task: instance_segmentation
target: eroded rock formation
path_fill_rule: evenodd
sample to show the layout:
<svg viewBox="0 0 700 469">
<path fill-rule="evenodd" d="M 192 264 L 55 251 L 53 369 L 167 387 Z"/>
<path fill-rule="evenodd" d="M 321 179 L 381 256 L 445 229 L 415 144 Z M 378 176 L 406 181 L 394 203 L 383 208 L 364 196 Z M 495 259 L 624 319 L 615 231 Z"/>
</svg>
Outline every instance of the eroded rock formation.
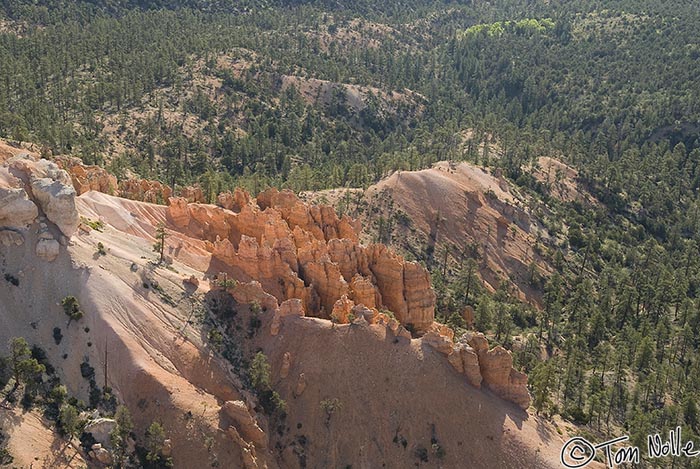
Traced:
<svg viewBox="0 0 700 469">
<path fill-rule="evenodd" d="M 124 198 L 152 203 L 165 203 L 172 195 L 172 191 L 170 187 L 159 182 L 142 179 L 128 179 L 119 182 L 118 189 L 119 195 Z"/>
<path fill-rule="evenodd" d="M 35 222 L 40 215 L 44 215 L 48 220 L 54 223 L 64 236 L 69 237 L 76 233 L 79 223 L 79 217 L 75 203 L 76 193 L 69 175 L 54 163 L 28 154 L 20 154 L 7 159 L 0 170 L 0 228 L 11 231 L 21 232 Z M 56 257 L 58 243 L 48 234 L 40 240 L 41 245 L 37 247 L 37 253 L 48 260 Z M 17 244 L 22 234 L 13 235 L 3 234 L 3 244 L 12 243 Z"/>
<path fill-rule="evenodd" d="M 464 374 L 471 385 L 478 388 L 484 385 L 495 394 L 504 399 L 512 402 L 524 409 L 528 408 L 531 400 L 527 387 L 527 376 L 513 368 L 513 361 L 511 352 L 498 345 L 489 351 L 487 338 L 481 333 L 470 334 L 464 339 L 466 343 L 453 343 L 453 332 L 442 325 L 436 323 L 422 338 L 423 342 L 447 357 L 448 362 L 453 366 L 458 373 Z"/>
<path fill-rule="evenodd" d="M 232 274 L 238 273 L 261 284 L 263 289 L 274 296 L 280 303 L 291 298 L 299 298 L 305 311 L 329 320 L 338 301 L 344 296 L 355 305 L 362 305 L 372 310 L 385 309 L 392 311 L 402 324 L 409 325 L 418 333 L 425 331 L 433 322 L 435 297 L 427 271 L 417 263 L 407 262 L 383 245 L 360 246 L 353 221 L 346 217 L 339 218 L 333 209 L 327 206 L 310 206 L 302 202 L 292 192 L 270 189 L 252 200 L 242 191 L 218 196 L 221 207 L 189 203 L 184 198 L 170 198 L 167 215 L 173 224 L 184 231 L 209 241 L 213 256 L 229 266 Z"/>
<path fill-rule="evenodd" d="M 254 417 L 247 408 L 245 402 L 239 400 L 226 402 L 222 408 L 222 412 L 231 420 L 238 433 L 248 442 L 253 444 L 258 448 L 267 448 L 267 436 L 259 426 Z"/>
<path fill-rule="evenodd" d="M 505 399 L 513 402 L 525 409 L 529 406 L 531 400 L 527 388 L 527 375 L 512 368 L 513 361 L 511 352 L 498 345 L 489 351 L 487 342 L 483 334 L 474 334 L 468 341 L 477 354 L 480 371 L 483 379 L 483 383 L 496 394 Z"/>
<path fill-rule="evenodd" d="M 273 337 L 280 333 L 284 316 L 313 316 L 332 320 L 337 323 L 358 325 L 383 324 L 396 336 L 411 339 L 410 329 L 420 336 L 422 341 L 444 355 L 457 372 L 464 375 L 470 384 L 478 388 L 484 385 L 496 394 L 525 408 L 530 404 L 526 376 L 513 369 L 511 353 L 500 347 L 490 350 L 484 335 L 471 335 L 469 343 L 455 344 L 453 330 L 434 321 L 435 294 L 432 289 L 428 272 L 419 264 L 406 261 L 384 245 L 374 244 L 366 247 L 359 244 L 353 221 L 345 217 L 339 218 L 331 207 L 307 205 L 290 192 L 271 189 L 252 199 L 242 190 L 218 196 L 218 206 L 188 203 L 185 198 L 170 198 L 167 214 L 172 224 L 185 233 L 205 239 L 212 256 L 228 268 L 227 276 L 243 281 L 230 291 L 238 302 L 264 304 L 266 310 L 274 311 L 269 331 Z M 381 310 L 389 310 L 397 319 L 391 319 Z M 282 368 L 284 376 L 289 372 L 287 365 Z"/>
<path fill-rule="evenodd" d="M 109 194 L 116 194 L 118 189 L 117 178 L 109 173 L 102 167 L 91 165 L 84 165 L 80 159 L 76 157 L 60 156 L 54 158 L 59 167 L 67 171 L 71 178 L 72 183 L 78 195 L 81 195 L 92 190 Z"/>
</svg>

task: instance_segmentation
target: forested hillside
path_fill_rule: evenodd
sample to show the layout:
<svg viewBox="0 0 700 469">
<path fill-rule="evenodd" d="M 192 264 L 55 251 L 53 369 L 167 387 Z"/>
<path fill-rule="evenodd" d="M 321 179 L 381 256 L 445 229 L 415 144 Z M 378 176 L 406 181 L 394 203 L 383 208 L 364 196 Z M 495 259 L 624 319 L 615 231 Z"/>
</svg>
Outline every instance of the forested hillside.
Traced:
<svg viewBox="0 0 700 469">
<path fill-rule="evenodd" d="M 444 319 L 459 330 L 464 326 L 458 313 L 468 304 L 476 310 L 477 324 L 492 340 L 513 348 L 519 365 L 529 373 L 535 409 L 548 415 L 558 414 L 593 434 L 617 436 L 624 429 L 640 446 L 648 433 L 683 426 L 685 432 L 700 439 L 698 398 L 700 391 L 700 85 L 700 11 L 694 1 L 627 0 L 450 2 L 419 0 L 391 2 L 161 0 L 155 1 L 9 1 L 0 7 L 0 137 L 42 145 L 44 154 L 75 154 L 87 163 L 103 165 L 119 177 L 134 174 L 180 187 L 197 182 L 211 202 L 218 192 L 241 185 L 256 193 L 270 185 L 299 191 L 343 187 L 365 188 L 398 169 L 423 169 L 440 160 L 460 160 L 499 170 L 539 204 L 538 212 L 550 236 L 538 249 L 556 271 L 547 277 L 533 271 L 532 284 L 542 292 L 541 306 L 517 302 L 505 281 L 495 294 L 472 288 L 473 265 L 481 260 L 478 249 L 471 253 L 472 262 L 440 267 L 426 248 L 416 257 L 431 267 Z M 539 182 L 531 169 L 542 155 L 561 159 L 578 170 L 578 183 L 601 203 L 589 204 L 556 198 L 552 184 Z"/>
</svg>

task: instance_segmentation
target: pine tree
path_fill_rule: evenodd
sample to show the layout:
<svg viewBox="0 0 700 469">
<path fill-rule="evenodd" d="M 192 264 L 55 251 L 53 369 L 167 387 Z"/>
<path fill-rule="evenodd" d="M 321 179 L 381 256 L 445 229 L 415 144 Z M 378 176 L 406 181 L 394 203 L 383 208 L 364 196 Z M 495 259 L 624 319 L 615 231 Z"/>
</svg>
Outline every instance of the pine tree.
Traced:
<svg viewBox="0 0 700 469">
<path fill-rule="evenodd" d="M 156 241 L 153 246 L 153 251 L 159 254 L 159 259 L 158 264 L 162 264 L 164 260 L 165 243 L 168 236 L 164 224 L 160 223 L 157 227 L 155 237 Z"/>
</svg>

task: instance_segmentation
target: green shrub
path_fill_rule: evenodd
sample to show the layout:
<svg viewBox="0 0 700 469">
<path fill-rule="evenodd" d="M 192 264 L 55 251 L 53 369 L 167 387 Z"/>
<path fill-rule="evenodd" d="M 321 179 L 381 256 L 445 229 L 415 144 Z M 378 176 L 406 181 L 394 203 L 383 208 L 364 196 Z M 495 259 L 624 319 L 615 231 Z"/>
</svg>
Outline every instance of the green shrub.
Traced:
<svg viewBox="0 0 700 469">
<path fill-rule="evenodd" d="M 96 253 L 101 256 L 105 256 L 107 253 L 106 249 L 103 243 L 102 242 L 98 242 L 97 246 L 97 250 Z"/>
<path fill-rule="evenodd" d="M 70 317 L 71 320 L 79 320 L 83 317 L 84 313 L 81 309 L 77 299 L 73 296 L 67 296 L 62 300 L 61 304 L 63 307 L 65 314 Z"/>
</svg>

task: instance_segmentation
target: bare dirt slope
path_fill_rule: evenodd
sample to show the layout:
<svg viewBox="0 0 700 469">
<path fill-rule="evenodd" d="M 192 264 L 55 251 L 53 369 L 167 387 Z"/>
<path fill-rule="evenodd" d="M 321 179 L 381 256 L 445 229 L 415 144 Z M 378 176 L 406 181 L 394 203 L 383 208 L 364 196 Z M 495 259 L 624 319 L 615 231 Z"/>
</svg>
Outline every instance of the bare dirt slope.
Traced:
<svg viewBox="0 0 700 469">
<path fill-rule="evenodd" d="M 86 467 L 86 461 L 78 448 L 73 444 L 69 444 L 57 435 L 46 420 L 41 417 L 36 411 L 27 412 L 17 409 L 0 413 L 0 428 L 9 429 L 8 436 L 9 442 L 8 449 L 13 458 L 11 467 L 24 468 L 47 468 L 60 467 L 68 469 L 77 469 Z"/>
<path fill-rule="evenodd" d="M 528 169 L 533 175 L 535 179 L 544 185 L 552 196 L 564 202 L 572 202 L 576 201 L 591 204 L 596 203 L 595 198 L 583 188 L 581 186 L 578 181 L 579 174 L 577 170 L 566 164 L 554 158 L 543 156 L 538 159 L 535 165 Z"/>
<path fill-rule="evenodd" d="M 153 269 L 148 262 L 153 258 L 149 240 L 131 236 L 107 226 L 104 233 L 82 234 L 50 264 L 40 260 L 32 253 L 33 241 L 30 237 L 24 245 L 4 254 L 3 268 L 20 279 L 18 288 L 5 283 L 0 289 L 0 342 L 5 343 L 13 336 L 24 336 L 30 343 L 42 345 L 71 394 L 87 401 L 88 383 L 80 374 L 80 364 L 85 361 L 95 368 L 95 380 L 101 386 L 105 380 L 104 356 L 107 349 L 107 383 L 130 409 L 140 432 L 153 420 L 162 422 L 174 444 L 173 455 L 180 467 L 196 467 L 215 453 L 221 462 L 240 461 L 238 450 L 218 426 L 220 402 L 240 397 L 219 358 L 214 358 L 194 329 L 180 332 L 192 309 L 179 275 L 165 269 Z M 67 295 L 76 295 L 85 313 L 85 318 L 70 325 L 59 304 L 60 300 Z M 110 247 L 108 256 L 95 255 L 98 240 Z M 60 327 L 64 339 L 57 345 L 52 337 L 54 327 Z M 209 453 L 203 442 L 206 437 L 213 437 L 214 449 Z M 188 411 L 194 412 L 197 418 L 185 418 Z M 122 207 L 122 215 L 129 213 Z"/>
<path fill-rule="evenodd" d="M 429 169 L 418 171 L 398 171 L 367 189 L 362 196 L 352 188 L 346 197 L 337 190 L 305 195 L 310 200 L 327 199 L 336 206 L 344 203 L 350 213 L 361 218 L 365 239 L 378 239 L 378 220 L 381 215 L 385 221 L 385 233 L 383 241 L 416 258 L 441 265 L 444 261 L 446 248 L 448 266 L 460 266 L 469 258 L 478 258 L 480 274 L 486 286 L 494 291 L 504 279 L 514 287 L 520 299 L 536 304 L 540 302 L 540 293 L 531 283 L 531 266 L 535 266 L 540 274 L 551 272 L 551 268 L 536 250 L 537 244 L 547 243 L 549 238 L 547 231 L 532 214 L 531 200 L 501 176 L 467 163 L 439 162 Z"/>
<path fill-rule="evenodd" d="M 454 468 L 494 468 L 555 467 L 561 440 L 551 428 L 521 410 L 467 384 L 434 349 L 415 339 L 395 338 L 380 326 L 345 325 L 333 327 L 327 322 L 311 318 L 289 318 L 277 339 L 263 341 L 263 349 L 275 363 L 281 363 L 283 354 L 288 352 L 292 359 L 287 379 L 280 378 L 278 366 L 273 369 L 277 387 L 289 405 L 288 425 L 292 431 L 281 440 L 291 449 L 284 453 L 288 462 L 303 455 L 313 468 L 338 467 L 381 468 L 433 467 Z M 329 418 L 320 403 L 338 399 L 339 407 Z M 301 372 L 308 384 L 301 397 L 294 394 Z M 422 451 L 428 461 L 419 459 Z"/>
</svg>

